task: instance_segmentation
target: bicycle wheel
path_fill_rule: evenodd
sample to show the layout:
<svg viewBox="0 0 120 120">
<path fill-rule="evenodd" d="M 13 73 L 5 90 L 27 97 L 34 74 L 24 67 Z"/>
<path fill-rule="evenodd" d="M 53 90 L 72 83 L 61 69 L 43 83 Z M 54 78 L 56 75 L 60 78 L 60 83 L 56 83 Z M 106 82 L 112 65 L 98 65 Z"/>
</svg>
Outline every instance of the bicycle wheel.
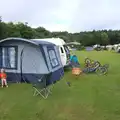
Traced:
<svg viewBox="0 0 120 120">
<path fill-rule="evenodd" d="M 96 73 L 99 75 L 103 75 L 107 74 L 108 71 L 106 67 L 100 67 L 96 69 Z"/>
<path fill-rule="evenodd" d="M 109 64 L 105 64 L 105 65 L 102 66 L 105 67 L 108 69 L 109 68 Z"/>
<path fill-rule="evenodd" d="M 90 71 L 90 69 L 88 68 L 84 68 L 83 71 L 85 73 L 89 73 Z"/>
<path fill-rule="evenodd" d="M 96 69 L 101 66 L 100 62 L 96 61 L 94 63 L 95 70 Z"/>
<path fill-rule="evenodd" d="M 85 64 L 90 64 L 91 63 L 91 59 L 87 58 L 85 58 Z"/>
</svg>

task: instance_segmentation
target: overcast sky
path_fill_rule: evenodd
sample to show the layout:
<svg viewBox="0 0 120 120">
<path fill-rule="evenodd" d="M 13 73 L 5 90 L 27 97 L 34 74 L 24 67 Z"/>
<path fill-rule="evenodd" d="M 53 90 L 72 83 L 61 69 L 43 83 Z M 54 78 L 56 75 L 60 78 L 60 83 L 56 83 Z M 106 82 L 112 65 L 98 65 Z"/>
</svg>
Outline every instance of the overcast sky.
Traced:
<svg viewBox="0 0 120 120">
<path fill-rule="evenodd" d="M 94 30 L 103 29 L 120 29 L 120 0 L 0 0 L 0 16 L 2 16 L 3 21 L 7 22 L 11 21 L 16 22 L 20 21 L 21 22 L 28 22 L 30 26 L 35 27 L 42 26 L 51 31 L 59 31 L 78 32 L 87 30 L 91 30 L 96 29 Z"/>
</svg>

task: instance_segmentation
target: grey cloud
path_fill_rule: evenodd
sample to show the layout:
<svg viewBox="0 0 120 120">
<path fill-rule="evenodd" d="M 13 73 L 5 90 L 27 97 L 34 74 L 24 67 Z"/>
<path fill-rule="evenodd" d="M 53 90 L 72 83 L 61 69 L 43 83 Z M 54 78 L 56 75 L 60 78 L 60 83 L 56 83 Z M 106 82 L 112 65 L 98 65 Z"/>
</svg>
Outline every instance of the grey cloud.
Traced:
<svg viewBox="0 0 120 120">
<path fill-rule="evenodd" d="M 88 1 L 90 0 L 84 0 L 82 4 L 80 4 L 78 10 L 76 11 L 80 11 L 82 12 L 77 12 L 75 18 L 74 16 L 73 25 L 72 23 L 71 28 L 74 28 L 74 31 L 79 31 L 98 29 L 96 30 L 101 29 L 105 29 L 110 28 L 110 29 L 114 28 L 115 25 L 117 28 L 116 24 L 120 24 L 120 16 L 119 18 L 120 10 L 119 5 L 120 1 L 116 0 L 111 0 L 111 2 L 107 0 L 103 0 L 99 1 L 95 0 Z"/>
<path fill-rule="evenodd" d="M 16 21 L 27 22 L 32 26 L 42 26 L 51 31 L 56 30 L 66 30 L 70 32 L 77 32 L 86 30 L 101 29 L 116 29 L 120 28 L 120 16 L 119 18 L 120 11 L 119 4 L 120 6 L 120 1 L 118 0 L 99 0 L 101 1 L 93 0 L 47 0 L 41 1 L 43 0 L 9 0 L 3 0 L 5 1 L 1 1 L 0 8 L 0 16 L 2 16 L 4 21 Z"/>
<path fill-rule="evenodd" d="M 8 6 L 7 1 L 8 0 L 5 0 L 0 6 L 0 15 L 3 16 L 3 20 L 8 21 L 16 20 L 17 21 L 27 21 L 31 23 L 31 22 L 36 23 L 36 22 L 41 24 L 44 23 L 45 23 L 52 20 L 50 19 L 53 19 L 53 15 L 52 17 L 51 12 L 56 10 L 59 6 L 60 4 L 59 0 L 58 2 L 55 0 L 50 0 L 52 1 L 47 0 L 41 1 L 43 0 L 20 0 L 22 1 L 16 0 L 11 0 L 11 1 Z"/>
</svg>

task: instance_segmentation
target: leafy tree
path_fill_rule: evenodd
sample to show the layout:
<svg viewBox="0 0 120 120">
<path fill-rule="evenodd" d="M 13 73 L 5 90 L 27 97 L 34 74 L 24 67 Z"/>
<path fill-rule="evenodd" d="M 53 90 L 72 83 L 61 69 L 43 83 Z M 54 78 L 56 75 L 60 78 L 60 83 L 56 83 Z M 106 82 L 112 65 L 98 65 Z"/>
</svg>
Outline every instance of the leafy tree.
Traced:
<svg viewBox="0 0 120 120">
<path fill-rule="evenodd" d="M 91 46 L 95 44 L 99 44 L 103 45 L 112 44 L 120 43 L 120 30 L 102 30 L 94 31 L 96 30 L 91 31 L 87 31 L 76 33 L 69 33 L 66 31 L 60 32 L 62 31 L 56 32 L 51 32 L 47 30 L 43 27 L 39 27 L 35 28 L 30 27 L 27 22 L 23 23 L 22 22 L 14 23 L 12 22 L 6 23 L 2 21 L 2 17 L 0 17 L 0 39 L 3 39 L 9 37 L 18 37 L 30 39 L 37 38 L 49 38 L 53 37 L 57 38 L 61 38 L 65 40 L 65 42 L 73 42 L 75 41 L 80 43 L 84 46 Z"/>
<path fill-rule="evenodd" d="M 107 34 L 108 33 L 102 32 L 101 35 L 101 40 L 103 41 L 101 41 L 103 45 L 105 45 L 109 44 L 109 38 Z"/>
</svg>

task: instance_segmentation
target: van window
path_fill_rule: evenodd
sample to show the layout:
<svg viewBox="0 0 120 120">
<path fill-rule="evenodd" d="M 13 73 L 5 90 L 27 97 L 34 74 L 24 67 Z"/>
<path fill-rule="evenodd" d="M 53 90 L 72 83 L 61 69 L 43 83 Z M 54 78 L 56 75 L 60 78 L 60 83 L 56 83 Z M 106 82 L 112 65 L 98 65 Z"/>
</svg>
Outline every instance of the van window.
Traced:
<svg viewBox="0 0 120 120">
<path fill-rule="evenodd" d="M 61 53 L 64 53 L 63 49 L 64 48 L 60 47 L 61 49 Z"/>
<path fill-rule="evenodd" d="M 64 46 L 66 53 L 69 53 L 69 49 L 68 48 L 65 44 Z"/>
<path fill-rule="evenodd" d="M 49 50 L 49 57 L 53 68 L 59 65 L 59 63 L 54 50 Z"/>
</svg>

